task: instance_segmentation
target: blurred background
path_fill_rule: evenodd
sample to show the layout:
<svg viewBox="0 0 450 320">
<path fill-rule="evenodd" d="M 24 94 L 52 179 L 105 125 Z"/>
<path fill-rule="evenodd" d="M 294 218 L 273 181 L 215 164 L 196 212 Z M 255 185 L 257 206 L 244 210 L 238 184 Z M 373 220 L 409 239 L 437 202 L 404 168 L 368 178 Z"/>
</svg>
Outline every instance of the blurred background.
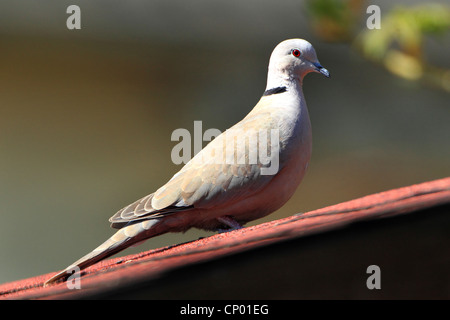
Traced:
<svg viewBox="0 0 450 320">
<path fill-rule="evenodd" d="M 293 1 L 231 0 L 73 1 L 21 1 L 5 0 L 0 3 L 0 260 L 0 283 L 59 270 L 93 249 L 113 233 L 107 220 L 115 211 L 162 186 L 180 167 L 171 163 L 170 152 L 177 143 L 169 139 L 176 128 L 185 128 L 192 132 L 194 120 L 203 120 L 203 129 L 217 128 L 223 131 L 244 117 L 256 103 L 264 91 L 268 59 L 273 48 L 283 40 L 296 37 L 307 39 L 314 45 L 321 63 L 331 72 L 331 80 L 314 73 L 305 78 L 304 89 L 313 127 L 313 156 L 307 175 L 293 198 L 277 212 L 252 224 L 285 217 L 389 189 L 450 176 L 450 5 L 448 1 L 425 1 L 301 0 Z M 170 234 L 157 237 L 138 247 L 124 251 L 122 255 L 192 240 L 212 234 L 192 229 L 184 234 Z M 378 5 L 381 10 L 381 30 L 369 30 L 366 26 L 368 4 Z M 68 30 L 66 8 L 74 3 L 81 8 L 81 30 Z"/>
</svg>

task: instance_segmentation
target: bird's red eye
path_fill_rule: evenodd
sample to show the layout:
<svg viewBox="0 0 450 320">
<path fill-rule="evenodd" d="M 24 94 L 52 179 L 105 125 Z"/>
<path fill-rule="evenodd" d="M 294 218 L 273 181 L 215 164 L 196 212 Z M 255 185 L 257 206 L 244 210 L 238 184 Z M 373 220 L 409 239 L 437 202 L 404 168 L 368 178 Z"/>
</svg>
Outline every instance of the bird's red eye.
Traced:
<svg viewBox="0 0 450 320">
<path fill-rule="evenodd" d="M 294 57 L 300 57 L 301 53 L 301 51 L 297 49 L 293 49 L 291 52 Z"/>
</svg>

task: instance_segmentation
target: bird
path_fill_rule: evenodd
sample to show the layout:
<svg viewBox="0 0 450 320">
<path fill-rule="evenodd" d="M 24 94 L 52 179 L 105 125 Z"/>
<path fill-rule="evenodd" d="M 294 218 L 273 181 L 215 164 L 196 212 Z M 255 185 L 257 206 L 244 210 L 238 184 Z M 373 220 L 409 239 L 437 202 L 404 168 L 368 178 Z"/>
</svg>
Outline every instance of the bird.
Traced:
<svg viewBox="0 0 450 320">
<path fill-rule="evenodd" d="M 134 202 L 120 210 L 109 219 L 111 227 L 119 230 L 98 247 L 46 281 L 45 286 L 67 280 L 71 275 L 74 268 L 84 269 L 129 247 L 134 246 L 150 238 L 169 232 L 183 232 L 191 228 L 210 230 L 228 230 L 239 229 L 247 222 L 261 218 L 280 208 L 291 198 L 304 176 L 311 158 L 312 146 L 312 136 L 310 119 L 302 88 L 304 76 L 312 72 L 319 73 L 329 78 L 331 73 L 319 63 L 314 47 L 308 41 L 301 39 L 287 39 L 275 46 L 269 59 L 266 88 L 256 105 L 243 119 L 216 137 L 181 168 L 169 181 L 154 192 Z M 265 154 L 267 159 L 257 156 L 265 152 L 255 153 L 255 149 L 269 151 Z M 245 136 L 244 142 L 237 145 L 236 140 Z"/>
</svg>

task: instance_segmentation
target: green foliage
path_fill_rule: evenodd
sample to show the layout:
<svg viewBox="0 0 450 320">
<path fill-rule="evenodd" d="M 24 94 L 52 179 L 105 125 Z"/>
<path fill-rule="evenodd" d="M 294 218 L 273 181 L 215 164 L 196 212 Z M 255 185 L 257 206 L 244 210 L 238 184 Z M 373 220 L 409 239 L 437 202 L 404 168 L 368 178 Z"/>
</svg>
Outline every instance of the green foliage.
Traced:
<svg viewBox="0 0 450 320">
<path fill-rule="evenodd" d="M 310 0 L 306 2 L 307 8 L 313 27 L 318 35 L 325 40 L 334 42 L 341 41 L 347 41 L 352 38 L 361 15 L 361 5 L 363 4 L 363 0 Z"/>
<path fill-rule="evenodd" d="M 381 23 L 382 27 L 380 30 L 366 30 L 362 31 L 357 40 L 363 52 L 367 57 L 375 60 L 379 60 L 389 53 L 389 48 L 394 44 L 398 45 L 402 51 L 420 60 L 423 49 L 422 44 L 424 36 L 429 35 L 439 35 L 449 31 L 450 25 L 450 8 L 446 6 L 434 3 L 429 3 L 412 7 L 397 7 L 390 12 L 386 13 Z"/>
<path fill-rule="evenodd" d="M 335 42 L 346 42 L 351 44 L 368 59 L 378 63 L 397 76 L 410 80 L 422 80 L 450 91 L 450 71 L 434 66 L 424 58 L 426 51 L 423 45 L 425 37 L 438 37 L 450 32 L 450 6 L 430 1 L 422 4 L 409 6 L 397 6 L 389 11 L 382 11 L 381 22 L 381 29 L 368 29 L 364 20 L 367 19 L 366 8 L 370 4 L 362 0 L 307 0 L 307 6 L 312 25 L 317 35 L 326 41 Z"/>
<path fill-rule="evenodd" d="M 333 20 L 341 22 L 345 22 L 346 14 L 348 7 L 343 1 L 337 0 L 316 0 L 308 2 L 308 7 L 309 11 L 313 16 L 318 17 L 324 17 L 329 18 Z"/>
</svg>

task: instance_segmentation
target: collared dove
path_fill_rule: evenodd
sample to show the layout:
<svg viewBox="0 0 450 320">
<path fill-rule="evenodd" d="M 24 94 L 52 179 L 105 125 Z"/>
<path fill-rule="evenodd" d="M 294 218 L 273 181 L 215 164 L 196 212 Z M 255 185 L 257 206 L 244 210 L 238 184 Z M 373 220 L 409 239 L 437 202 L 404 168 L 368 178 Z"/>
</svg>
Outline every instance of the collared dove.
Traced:
<svg viewBox="0 0 450 320">
<path fill-rule="evenodd" d="M 310 43 L 301 39 L 289 39 L 278 44 L 272 52 L 269 63 L 266 89 L 259 101 L 250 113 L 242 120 L 218 136 L 196 155 L 164 185 L 155 192 L 123 208 L 110 218 L 113 228 L 119 229 L 113 236 L 91 252 L 48 280 L 46 285 L 68 278 L 75 266 L 81 270 L 126 248 L 158 235 L 169 232 L 181 232 L 193 227 L 209 230 L 228 228 L 233 229 L 240 228 L 242 224 L 267 215 L 284 205 L 293 194 L 304 176 L 310 159 L 312 142 L 310 120 L 302 88 L 302 82 L 305 75 L 311 72 L 317 72 L 329 77 L 329 72 L 320 65 L 314 49 Z M 268 161 L 262 161 L 261 152 L 254 153 L 255 149 L 267 151 Z M 244 137 L 244 144 L 235 142 Z"/>
</svg>

